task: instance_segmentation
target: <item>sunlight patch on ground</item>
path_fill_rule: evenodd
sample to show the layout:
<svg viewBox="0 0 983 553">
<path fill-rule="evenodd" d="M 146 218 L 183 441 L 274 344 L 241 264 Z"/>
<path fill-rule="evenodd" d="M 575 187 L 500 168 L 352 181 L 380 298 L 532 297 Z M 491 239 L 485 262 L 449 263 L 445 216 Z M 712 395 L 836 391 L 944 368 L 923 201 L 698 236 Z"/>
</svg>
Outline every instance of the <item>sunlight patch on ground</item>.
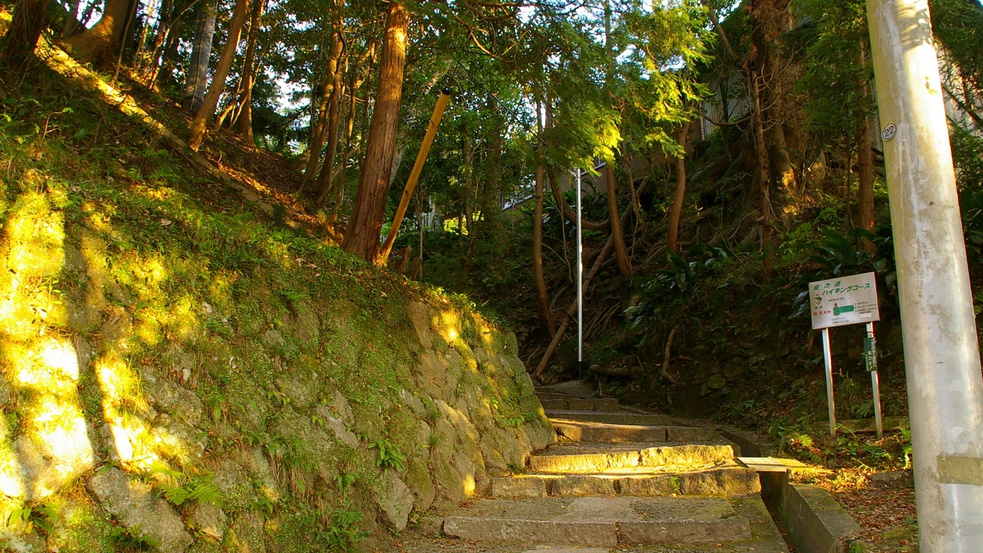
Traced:
<svg viewBox="0 0 983 553">
<path fill-rule="evenodd" d="M 21 183 L 29 191 L 20 195 L 12 205 L 12 213 L 6 224 L 0 257 L 6 269 L 0 277 L 0 326 L 3 330 L 0 348 L 4 370 L 2 374 L 15 394 L 12 401 L 17 416 L 3 420 L 3 461 L 0 465 L 0 491 L 11 497 L 30 500 L 47 497 L 94 465 L 95 459 L 78 392 L 79 367 L 76 349 L 69 340 L 53 331 L 66 325 L 67 316 L 59 281 L 65 260 L 63 215 L 55 206 L 65 198 L 45 192 L 43 175 L 25 174 Z"/>
<path fill-rule="evenodd" d="M 106 422 L 111 434 L 116 456 L 124 464 L 147 470 L 160 460 L 155 449 L 155 442 L 152 437 L 146 414 L 151 410 L 140 390 L 140 377 L 128 364 L 113 353 L 108 353 L 95 362 L 95 369 L 102 392 L 102 402 L 103 418 Z"/>
</svg>

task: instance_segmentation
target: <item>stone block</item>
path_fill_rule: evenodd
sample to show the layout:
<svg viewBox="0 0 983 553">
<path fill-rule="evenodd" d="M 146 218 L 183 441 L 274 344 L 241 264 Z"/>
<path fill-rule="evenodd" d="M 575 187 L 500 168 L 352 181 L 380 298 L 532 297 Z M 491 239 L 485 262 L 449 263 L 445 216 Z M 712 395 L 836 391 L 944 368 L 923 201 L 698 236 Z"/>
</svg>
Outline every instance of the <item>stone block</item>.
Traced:
<svg viewBox="0 0 983 553">
<path fill-rule="evenodd" d="M 658 475 L 647 477 L 635 477 L 623 478 L 618 481 L 618 488 L 621 494 L 631 496 L 659 496 L 668 495 L 679 492 L 679 483 L 678 479 L 674 480 L 670 475 Z"/>
<path fill-rule="evenodd" d="M 451 516 L 444 519 L 444 535 L 468 541 L 537 543 L 614 547 L 618 545 L 616 533 L 618 523 L 614 522 L 535 520 Z"/>
<path fill-rule="evenodd" d="M 691 442 L 712 441 L 719 438 L 715 430 L 711 428 L 693 427 L 677 427 L 667 427 L 667 437 L 669 442 Z"/>
<path fill-rule="evenodd" d="M 547 493 L 547 489 L 545 480 L 541 478 L 531 477 L 499 477 L 491 479 L 491 496 L 497 498 L 527 498 L 546 497 Z"/>
<path fill-rule="evenodd" d="M 604 478 L 577 476 L 567 476 L 552 481 L 550 495 L 561 497 L 604 496 L 614 495 L 617 493 L 616 486 L 616 480 L 611 478 Z"/>
<path fill-rule="evenodd" d="M 182 553 L 188 549 L 193 542 L 193 538 L 185 529 L 182 519 L 168 503 L 158 498 L 149 484 L 136 480 L 131 480 L 125 472 L 116 468 L 109 468 L 94 475 L 87 483 L 87 487 L 103 507 L 121 523 L 133 535 L 154 543 L 157 549 L 165 553 Z"/>
<path fill-rule="evenodd" d="M 695 545 L 750 540 L 751 536 L 749 521 L 744 516 L 735 516 L 727 518 L 714 520 L 667 520 L 645 521 L 623 521 L 619 524 L 618 539 L 622 545 L 652 545 L 670 543 L 677 545 Z"/>
</svg>

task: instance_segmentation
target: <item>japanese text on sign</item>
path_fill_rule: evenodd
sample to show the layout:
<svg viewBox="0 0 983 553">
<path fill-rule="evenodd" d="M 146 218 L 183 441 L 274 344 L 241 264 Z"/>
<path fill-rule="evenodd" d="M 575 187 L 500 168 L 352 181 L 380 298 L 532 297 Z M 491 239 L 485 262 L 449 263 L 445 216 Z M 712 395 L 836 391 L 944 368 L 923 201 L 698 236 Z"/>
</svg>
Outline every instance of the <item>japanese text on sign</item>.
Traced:
<svg viewBox="0 0 983 553">
<path fill-rule="evenodd" d="M 813 329 L 819 329 L 854 324 L 860 324 L 879 320 L 875 277 L 874 272 L 809 283 L 809 295 Z"/>
</svg>

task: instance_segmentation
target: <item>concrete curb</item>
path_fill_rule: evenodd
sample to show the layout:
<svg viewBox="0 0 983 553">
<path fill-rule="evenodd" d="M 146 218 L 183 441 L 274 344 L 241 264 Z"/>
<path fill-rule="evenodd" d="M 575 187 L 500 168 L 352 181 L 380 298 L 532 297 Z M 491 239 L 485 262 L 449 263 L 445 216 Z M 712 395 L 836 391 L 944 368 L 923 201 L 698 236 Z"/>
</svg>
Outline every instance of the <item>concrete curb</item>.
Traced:
<svg viewBox="0 0 983 553">
<path fill-rule="evenodd" d="M 802 553 L 847 553 L 851 542 L 850 537 L 863 529 L 836 501 L 827 491 L 814 485 L 789 483 L 787 473 L 759 473 L 762 485 L 762 498 L 777 517 L 776 522 L 786 530 L 788 539 Z"/>
<path fill-rule="evenodd" d="M 762 499 L 777 516 L 776 522 L 785 529 L 789 541 L 796 546 L 801 553 L 847 553 L 851 542 L 849 537 L 863 529 L 836 501 L 828 492 L 816 486 L 790 483 L 786 472 L 759 473 Z M 755 434 L 728 427 L 717 426 L 716 430 L 726 438 L 737 445 L 746 456 L 769 456 L 774 452 L 771 447 L 761 445 Z"/>
</svg>

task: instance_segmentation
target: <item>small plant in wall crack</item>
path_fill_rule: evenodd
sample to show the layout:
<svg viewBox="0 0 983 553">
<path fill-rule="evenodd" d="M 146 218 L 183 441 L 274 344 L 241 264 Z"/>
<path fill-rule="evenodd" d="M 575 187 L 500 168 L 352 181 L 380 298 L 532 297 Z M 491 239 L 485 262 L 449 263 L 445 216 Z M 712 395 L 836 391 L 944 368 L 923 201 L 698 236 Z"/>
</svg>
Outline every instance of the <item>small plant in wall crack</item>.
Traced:
<svg viewBox="0 0 983 553">
<path fill-rule="evenodd" d="M 171 469 L 157 462 L 151 470 L 157 480 L 156 487 L 166 500 L 174 506 L 180 506 L 189 499 L 195 501 L 221 507 L 224 499 L 222 492 L 211 480 L 211 475 L 189 476 L 180 471 Z"/>
<path fill-rule="evenodd" d="M 347 498 L 343 504 L 332 512 L 330 518 L 330 526 L 326 529 L 319 532 L 320 541 L 326 542 L 330 552 L 350 552 L 358 550 L 358 544 L 370 534 L 358 528 L 358 524 L 362 521 L 363 514 L 351 508 L 350 502 Z"/>
<path fill-rule="evenodd" d="M 402 470 L 405 468 L 406 456 L 400 452 L 396 446 L 387 440 L 383 439 L 378 439 L 369 446 L 372 448 L 377 448 L 379 452 L 376 465 L 384 469 L 392 468 L 398 470 Z"/>
</svg>

